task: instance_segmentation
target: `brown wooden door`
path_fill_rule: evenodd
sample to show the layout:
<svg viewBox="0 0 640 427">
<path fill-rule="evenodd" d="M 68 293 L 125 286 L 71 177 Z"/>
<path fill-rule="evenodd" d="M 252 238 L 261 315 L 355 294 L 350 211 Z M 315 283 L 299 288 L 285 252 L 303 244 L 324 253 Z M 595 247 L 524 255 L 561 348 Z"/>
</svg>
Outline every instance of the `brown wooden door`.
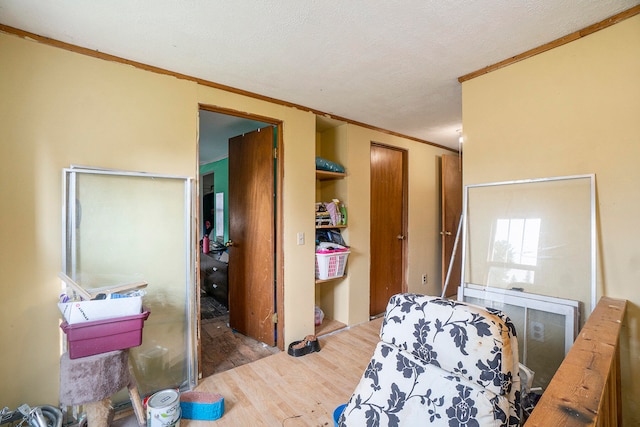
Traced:
<svg viewBox="0 0 640 427">
<path fill-rule="evenodd" d="M 371 187 L 370 252 L 371 256 L 370 273 L 370 315 L 374 316 L 384 312 L 390 297 L 406 289 L 404 276 L 405 266 L 406 226 L 406 151 L 390 147 L 372 144 L 371 149 Z"/>
<path fill-rule="evenodd" d="M 275 272 L 274 177 L 274 136 L 272 127 L 267 127 L 233 138 L 229 140 L 229 251 L 228 283 L 229 291 L 229 319 L 230 327 L 247 336 L 254 338 L 271 346 L 275 346 L 275 325 L 273 321 L 273 315 L 275 311 Z"/>
<path fill-rule="evenodd" d="M 443 155 L 441 169 L 441 194 L 442 204 L 441 208 L 442 240 L 442 290 L 444 288 L 455 243 L 462 207 L 462 169 L 460 156 L 455 155 Z M 460 236 L 446 291 L 444 293 L 445 296 L 452 296 L 456 294 L 461 278 L 461 260 L 462 236 Z"/>
</svg>

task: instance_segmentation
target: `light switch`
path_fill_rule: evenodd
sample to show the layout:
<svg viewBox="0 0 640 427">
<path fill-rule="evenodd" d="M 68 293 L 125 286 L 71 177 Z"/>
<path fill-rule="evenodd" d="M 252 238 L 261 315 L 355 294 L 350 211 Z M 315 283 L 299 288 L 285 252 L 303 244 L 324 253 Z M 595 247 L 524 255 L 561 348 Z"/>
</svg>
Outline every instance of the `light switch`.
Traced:
<svg viewBox="0 0 640 427">
<path fill-rule="evenodd" d="M 297 235 L 297 244 L 300 245 L 304 245 L 305 243 L 305 237 L 304 232 L 298 232 Z"/>
</svg>

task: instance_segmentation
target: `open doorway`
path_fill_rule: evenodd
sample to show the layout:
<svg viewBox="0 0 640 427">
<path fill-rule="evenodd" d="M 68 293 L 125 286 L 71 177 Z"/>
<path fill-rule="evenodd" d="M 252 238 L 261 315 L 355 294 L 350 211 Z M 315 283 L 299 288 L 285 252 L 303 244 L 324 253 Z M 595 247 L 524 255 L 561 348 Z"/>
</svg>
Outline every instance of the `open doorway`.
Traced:
<svg viewBox="0 0 640 427">
<path fill-rule="evenodd" d="M 272 323 L 253 328 L 252 318 L 257 305 L 264 305 L 263 298 L 253 302 L 253 295 L 260 288 L 275 299 L 260 310 L 267 310 L 269 319 L 277 319 L 281 278 L 279 271 L 280 259 L 278 255 L 279 211 L 281 167 L 277 165 L 274 154 L 279 147 L 279 123 L 270 119 L 202 106 L 200 111 L 199 128 L 199 181 L 198 236 L 200 243 L 200 333 L 199 371 L 203 377 L 244 364 L 279 351 L 278 346 L 282 348 L 278 324 Z M 266 259 L 272 277 L 260 286 L 248 276 L 256 259 Z M 260 218 L 261 226 L 245 235 L 238 232 L 237 223 L 251 222 L 251 211 L 272 212 L 271 219 L 264 221 Z M 252 240 L 263 242 L 265 233 L 270 235 L 271 245 L 253 250 Z M 254 207 L 244 208 L 246 199 L 256 200 L 251 193 L 264 195 Z M 256 182 L 260 183 L 258 189 L 242 187 Z M 255 159 L 253 164 L 245 164 L 248 158 Z"/>
</svg>

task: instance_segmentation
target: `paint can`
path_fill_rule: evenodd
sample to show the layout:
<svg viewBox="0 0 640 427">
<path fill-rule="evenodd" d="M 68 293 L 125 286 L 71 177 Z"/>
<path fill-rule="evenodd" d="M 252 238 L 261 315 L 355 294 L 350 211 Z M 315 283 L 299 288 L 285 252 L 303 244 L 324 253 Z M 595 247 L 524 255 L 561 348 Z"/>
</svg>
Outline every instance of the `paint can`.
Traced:
<svg viewBox="0 0 640 427">
<path fill-rule="evenodd" d="M 173 389 L 167 389 L 156 393 L 151 396 L 146 403 L 147 409 L 146 408 L 147 427 L 179 427 L 181 415 L 180 398 L 179 392 Z"/>
</svg>

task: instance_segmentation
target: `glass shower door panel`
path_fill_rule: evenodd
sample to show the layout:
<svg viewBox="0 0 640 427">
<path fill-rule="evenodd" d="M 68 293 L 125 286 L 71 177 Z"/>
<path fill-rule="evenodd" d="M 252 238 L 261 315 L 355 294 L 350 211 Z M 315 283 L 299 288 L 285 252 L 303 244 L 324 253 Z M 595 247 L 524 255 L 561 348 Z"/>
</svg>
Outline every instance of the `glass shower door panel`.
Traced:
<svg viewBox="0 0 640 427">
<path fill-rule="evenodd" d="M 193 332 L 193 278 L 189 268 L 191 255 L 190 226 L 190 180 L 186 178 L 97 172 L 93 171 L 81 172 L 72 169 L 67 171 L 67 207 L 75 205 L 75 209 L 67 209 L 65 273 L 87 290 L 134 282 L 148 282 L 142 304 L 151 314 L 144 324 L 142 345 L 131 349 L 130 356 L 141 394 L 145 395 L 164 388 L 186 387 L 194 381 Z"/>
</svg>

